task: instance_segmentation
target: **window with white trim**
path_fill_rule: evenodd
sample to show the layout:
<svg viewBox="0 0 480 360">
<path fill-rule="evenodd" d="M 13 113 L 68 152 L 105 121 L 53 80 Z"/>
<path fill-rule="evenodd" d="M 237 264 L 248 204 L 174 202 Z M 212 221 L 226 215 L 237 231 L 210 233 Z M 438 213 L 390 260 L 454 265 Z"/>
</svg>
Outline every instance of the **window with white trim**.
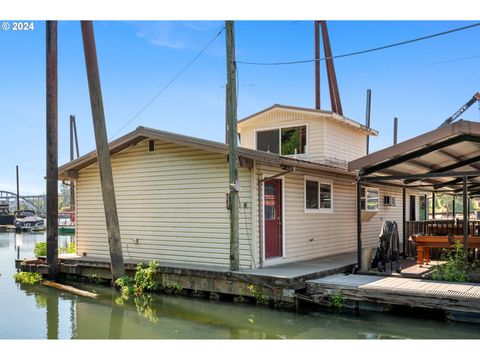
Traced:
<svg viewBox="0 0 480 360">
<path fill-rule="evenodd" d="M 305 177 L 305 212 L 332 212 L 333 208 L 332 193 L 333 195 L 332 186 L 332 182 L 320 179 L 308 177 Z"/>
<path fill-rule="evenodd" d="M 256 149 L 268 152 L 284 155 L 288 155 L 305 154 L 306 152 L 307 133 L 306 126 L 302 126 L 286 127 L 267 130 L 256 131 Z"/>
<path fill-rule="evenodd" d="M 361 190 L 361 208 L 362 210 L 371 211 L 378 211 L 379 203 L 379 189 L 377 188 L 362 187 Z"/>
</svg>

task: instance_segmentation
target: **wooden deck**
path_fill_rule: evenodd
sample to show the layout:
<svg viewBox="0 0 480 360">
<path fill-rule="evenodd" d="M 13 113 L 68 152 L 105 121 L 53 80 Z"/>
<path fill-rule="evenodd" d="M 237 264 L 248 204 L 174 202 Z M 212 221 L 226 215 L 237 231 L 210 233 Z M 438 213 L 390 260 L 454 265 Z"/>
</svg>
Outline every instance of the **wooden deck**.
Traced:
<svg viewBox="0 0 480 360">
<path fill-rule="evenodd" d="M 314 302 L 328 306 L 331 295 L 341 293 L 344 299 L 362 302 L 396 305 L 442 310 L 448 315 L 461 313 L 463 317 L 474 322 L 480 322 L 480 284 L 468 283 L 457 283 L 398 277 L 392 277 L 361 275 L 336 275 L 307 281 L 307 294 Z"/>
</svg>

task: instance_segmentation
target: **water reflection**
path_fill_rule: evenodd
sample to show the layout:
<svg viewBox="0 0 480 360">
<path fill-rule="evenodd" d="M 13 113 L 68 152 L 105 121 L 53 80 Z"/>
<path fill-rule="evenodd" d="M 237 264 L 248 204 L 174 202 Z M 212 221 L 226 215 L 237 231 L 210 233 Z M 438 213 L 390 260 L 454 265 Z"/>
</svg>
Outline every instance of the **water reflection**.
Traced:
<svg viewBox="0 0 480 360">
<path fill-rule="evenodd" d="M 110 288 L 94 284 L 75 284 L 76 287 L 99 293 L 98 299 L 83 298 L 41 285 L 16 284 L 12 278 L 14 270 L 15 245 L 21 248 L 21 257 L 31 257 L 35 242 L 44 241 L 44 234 L 24 234 L 0 233 L 0 293 L 0 338 L 97 339 L 120 338 L 139 339 L 159 338 L 164 339 L 186 338 L 195 339 L 223 338 L 280 339 L 292 338 L 317 339 L 439 338 L 480 338 L 480 326 L 439 321 L 426 318 L 404 317 L 378 313 L 363 313 L 357 316 L 351 313 L 330 314 L 312 308 L 299 313 L 280 311 L 254 305 L 237 305 L 225 302 L 214 302 L 203 299 L 151 295 L 123 297 Z M 60 246 L 67 246 L 75 237 L 70 236 L 59 239 Z"/>
</svg>

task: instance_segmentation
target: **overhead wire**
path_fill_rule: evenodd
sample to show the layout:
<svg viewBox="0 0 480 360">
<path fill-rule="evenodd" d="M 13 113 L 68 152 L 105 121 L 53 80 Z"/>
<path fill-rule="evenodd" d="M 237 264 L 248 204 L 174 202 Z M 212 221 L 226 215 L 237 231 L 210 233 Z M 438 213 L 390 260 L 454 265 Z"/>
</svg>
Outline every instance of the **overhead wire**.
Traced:
<svg viewBox="0 0 480 360">
<path fill-rule="evenodd" d="M 324 61 L 328 59 L 335 59 L 342 58 L 359 55 L 404 45 L 433 38 L 449 34 L 456 32 L 466 30 L 475 27 L 480 26 L 480 22 L 472 24 L 429 35 L 408 40 L 394 43 L 382 46 L 358 51 L 317 59 L 316 58 L 312 59 L 278 62 L 263 62 L 241 61 L 237 61 L 238 64 L 250 65 L 267 66 L 292 65 L 297 64 L 309 63 L 317 61 Z"/>
<path fill-rule="evenodd" d="M 114 137 L 117 135 L 123 130 L 142 113 L 158 98 L 183 74 L 215 41 L 222 33 L 225 29 L 225 26 L 223 25 L 216 35 L 193 57 L 191 61 L 186 64 L 164 87 L 160 90 L 134 115 L 112 136 Z"/>
</svg>

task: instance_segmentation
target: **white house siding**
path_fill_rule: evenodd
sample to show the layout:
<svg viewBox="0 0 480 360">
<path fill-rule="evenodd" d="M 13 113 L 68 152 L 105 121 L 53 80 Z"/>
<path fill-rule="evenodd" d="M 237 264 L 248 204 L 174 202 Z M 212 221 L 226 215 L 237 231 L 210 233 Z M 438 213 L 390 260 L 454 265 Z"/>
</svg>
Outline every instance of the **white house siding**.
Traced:
<svg viewBox="0 0 480 360">
<path fill-rule="evenodd" d="M 350 161 L 357 159 L 366 155 L 366 136 L 365 132 L 342 124 L 337 121 L 331 121 L 325 121 L 325 157 L 328 159 L 337 159 L 342 162 L 343 161 L 347 163 Z"/>
<path fill-rule="evenodd" d="M 114 181 L 120 225 L 123 253 L 126 260 L 130 259 L 147 261 L 153 259 L 160 261 L 223 266 L 229 266 L 229 218 L 225 194 L 228 190 L 228 168 L 225 156 L 205 151 L 158 141 L 155 142 L 155 152 L 147 153 L 148 142 L 144 141 L 113 156 L 112 163 Z M 77 183 L 77 253 L 101 257 L 108 257 L 108 249 L 105 220 L 97 164 L 80 171 Z M 252 263 L 252 254 L 258 246 L 251 238 L 252 206 L 252 177 L 249 169 L 241 168 L 239 175 L 241 183 L 240 198 L 241 202 L 240 219 L 240 262 L 242 267 L 250 267 Z M 135 237 L 139 239 L 138 244 L 134 242 Z"/>
<path fill-rule="evenodd" d="M 238 124 L 238 130 L 241 135 L 241 146 L 247 148 L 256 149 L 255 138 L 255 131 L 284 127 L 290 127 L 294 126 L 307 125 L 307 154 L 296 156 L 300 159 L 307 159 L 313 161 L 324 161 L 324 127 L 325 119 L 321 116 L 295 112 L 281 109 L 275 109 L 259 116 Z"/>
<path fill-rule="evenodd" d="M 320 173 L 298 170 L 294 172 L 284 175 L 284 197 L 285 257 L 266 261 L 265 266 L 283 263 L 307 260 L 330 255 L 357 251 L 356 204 L 356 189 L 353 176 L 340 175 L 328 172 Z M 383 220 L 395 220 L 399 225 L 400 236 L 402 236 L 402 190 L 394 187 L 389 188 L 380 188 L 380 200 L 379 211 L 371 214 L 370 220 L 362 222 L 363 245 L 367 247 L 374 247 L 378 245 L 378 236 L 380 232 Z M 305 175 L 333 181 L 333 213 L 305 213 L 304 206 L 304 179 Z M 278 168 L 264 165 L 259 165 L 257 170 L 259 178 L 271 176 L 280 172 Z M 383 206 L 383 195 L 392 195 L 396 197 L 396 207 Z M 407 221 L 409 216 L 408 199 L 407 193 Z"/>
<path fill-rule="evenodd" d="M 379 211 L 374 213 L 375 215 L 368 220 L 366 220 L 365 218 L 368 218 L 368 212 L 364 212 L 364 219 L 362 223 L 362 238 L 364 247 L 373 247 L 378 245 L 379 241 L 379 235 L 381 230 L 382 224 L 384 220 L 393 220 L 397 222 L 398 226 L 400 242 L 400 250 L 402 251 L 403 247 L 402 206 L 402 189 L 395 187 L 382 187 L 371 185 L 371 187 L 379 188 Z M 406 221 L 410 220 L 410 208 L 409 195 L 416 195 L 416 209 L 417 221 L 419 214 L 419 193 L 407 191 L 406 198 Z M 396 201 L 396 206 L 385 206 L 383 203 L 383 197 L 386 195 L 390 195 L 395 197 Z"/>
</svg>

